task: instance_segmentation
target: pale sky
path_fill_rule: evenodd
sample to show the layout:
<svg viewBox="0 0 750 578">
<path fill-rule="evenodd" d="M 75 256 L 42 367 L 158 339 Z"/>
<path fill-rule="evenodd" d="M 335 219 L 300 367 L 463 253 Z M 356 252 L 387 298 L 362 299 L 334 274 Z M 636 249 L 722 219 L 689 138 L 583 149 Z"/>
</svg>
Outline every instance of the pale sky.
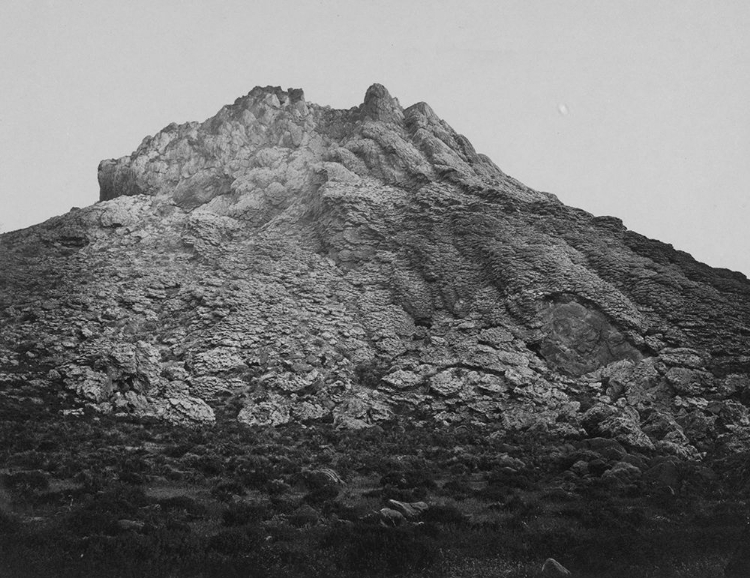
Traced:
<svg viewBox="0 0 750 578">
<path fill-rule="evenodd" d="M 304 88 L 307 100 L 341 109 L 359 105 L 369 84 L 382 82 L 404 107 L 423 100 L 507 173 L 534 188 L 554 193 L 564 202 L 598 215 L 618 216 L 629 229 L 674 245 L 706 263 L 750 273 L 750 2 L 743 0 L 585 0 L 406 0 L 212 1 L 0 0 L 0 231 L 14 230 L 98 201 L 96 170 L 100 159 L 129 155 L 143 140 L 172 122 L 203 121 L 257 85 Z"/>
</svg>

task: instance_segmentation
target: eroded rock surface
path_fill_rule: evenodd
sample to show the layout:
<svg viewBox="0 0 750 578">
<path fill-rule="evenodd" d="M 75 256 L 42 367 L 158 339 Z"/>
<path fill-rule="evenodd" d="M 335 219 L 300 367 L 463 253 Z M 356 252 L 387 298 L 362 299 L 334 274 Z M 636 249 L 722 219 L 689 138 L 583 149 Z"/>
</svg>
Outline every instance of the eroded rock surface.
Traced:
<svg viewBox="0 0 750 578">
<path fill-rule="evenodd" d="M 373 85 L 358 108 L 335 110 L 306 102 L 302 90 L 259 86 L 203 123 L 174 124 L 145 139 L 132 155 L 99 164 L 100 202 L 28 229 L 0 235 L 0 375 L 7 395 L 20 395 L 18 387 L 58 389 L 93 411 L 136 414 L 181 422 L 207 423 L 221 416 L 259 427 L 322 420 L 348 428 L 368 427 L 404 416 L 446 423 L 501 423 L 507 428 L 614 440 L 626 448 L 696 460 L 706 451 L 748 447 L 750 390 L 750 284 L 743 275 L 698 264 L 688 255 L 627 230 L 620 221 L 564 206 L 551 194 L 533 191 L 505 174 L 421 102 L 405 109 L 381 85 Z M 610 475 L 621 479 L 635 474 L 626 463 Z"/>
</svg>

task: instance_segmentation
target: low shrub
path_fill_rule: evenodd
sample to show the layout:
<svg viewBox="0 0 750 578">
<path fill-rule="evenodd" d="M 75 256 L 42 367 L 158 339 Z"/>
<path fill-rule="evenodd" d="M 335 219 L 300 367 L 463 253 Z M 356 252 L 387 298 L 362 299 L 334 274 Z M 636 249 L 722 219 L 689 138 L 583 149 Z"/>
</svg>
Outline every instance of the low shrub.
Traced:
<svg viewBox="0 0 750 578">
<path fill-rule="evenodd" d="M 279 477 L 269 458 L 262 456 L 253 455 L 240 458 L 235 458 L 232 463 L 234 471 L 234 476 L 248 489 L 262 490 L 271 481 Z"/>
<path fill-rule="evenodd" d="M 536 485 L 532 479 L 522 472 L 512 471 L 507 468 L 496 468 L 486 474 L 486 479 L 489 485 L 527 490 L 535 489 Z"/>
<path fill-rule="evenodd" d="M 445 483 L 442 488 L 444 494 L 452 497 L 455 499 L 464 499 L 473 493 L 471 486 L 465 480 L 459 479 L 452 479 Z"/>
<path fill-rule="evenodd" d="M 279 479 L 275 479 L 269 481 L 265 487 L 266 492 L 272 495 L 281 495 L 291 491 L 291 486 L 283 480 Z"/>
<path fill-rule="evenodd" d="M 211 491 L 211 495 L 220 501 L 225 502 L 232 500 L 234 496 L 243 496 L 246 492 L 245 488 L 242 483 L 234 480 L 224 481 L 220 482 L 213 487 Z"/>
<path fill-rule="evenodd" d="M 302 503 L 300 499 L 284 495 L 279 496 L 271 496 L 270 500 L 274 512 L 281 514 L 289 514 L 295 511 Z"/>
<path fill-rule="evenodd" d="M 191 451 L 192 446 L 187 443 L 178 443 L 166 447 L 163 451 L 164 455 L 171 458 L 180 458 L 184 456 L 188 451 Z"/>
<path fill-rule="evenodd" d="M 453 524 L 457 525 L 467 523 L 468 517 L 456 507 L 452 505 L 433 505 L 422 513 L 421 520 L 427 523 L 449 525 Z"/>
<path fill-rule="evenodd" d="M 189 515 L 200 516 L 205 515 L 207 508 L 189 496 L 179 495 L 158 500 L 158 503 L 164 512 L 184 512 Z"/>
<path fill-rule="evenodd" d="M 355 521 L 359 519 L 365 514 L 365 510 L 346 505 L 337 501 L 329 501 L 324 504 L 322 510 L 324 515 L 328 517 L 335 517 L 342 520 Z"/>
<path fill-rule="evenodd" d="M 391 471 L 381 477 L 380 484 L 383 486 L 393 486 L 399 489 L 412 489 L 419 488 L 432 489 L 436 487 L 436 483 L 431 473 L 423 469 L 411 469 L 403 471 Z"/>
<path fill-rule="evenodd" d="M 404 502 L 412 502 L 426 500 L 428 493 L 425 488 L 405 489 L 401 489 L 391 486 L 387 486 L 378 492 L 376 491 L 371 492 L 369 497 L 379 497 L 382 499 L 387 500 L 391 499 Z"/>
<path fill-rule="evenodd" d="M 208 477 L 214 477 L 219 476 L 223 473 L 225 469 L 223 461 L 220 457 L 209 453 L 209 454 L 197 456 L 192 456 L 188 461 L 189 466 L 199 471 L 204 475 Z"/>
<path fill-rule="evenodd" d="M 83 536 L 87 536 L 100 534 L 113 535 L 118 533 L 117 520 L 122 519 L 138 519 L 140 509 L 151 503 L 141 488 L 122 484 L 116 484 L 104 492 L 90 498 L 67 515 L 63 523 L 64 527 L 72 533 Z"/>
<path fill-rule="evenodd" d="M 142 474 L 132 471 L 123 471 L 118 475 L 119 480 L 125 483 L 138 486 L 139 485 L 143 485 L 145 482 L 144 476 Z"/>
<path fill-rule="evenodd" d="M 296 527 L 302 527 L 316 524 L 320 519 L 320 513 L 316 509 L 311 507 L 309 506 L 303 506 L 298 509 L 289 516 L 289 523 Z"/>
<path fill-rule="evenodd" d="M 244 502 L 238 502 L 230 505 L 222 512 L 222 520 L 224 525 L 229 527 L 242 526 L 253 523 L 257 523 L 269 517 L 269 511 L 267 507 L 263 505 Z"/>
<path fill-rule="evenodd" d="M 8 461 L 8 465 L 21 468 L 38 469 L 45 469 L 45 465 L 48 460 L 48 455 L 42 452 L 33 450 L 15 453 Z"/>
<path fill-rule="evenodd" d="M 340 490 L 337 486 L 329 485 L 319 487 L 305 495 L 304 500 L 307 503 L 315 505 L 322 504 L 325 502 L 333 500 L 340 494 Z"/>
<path fill-rule="evenodd" d="M 433 569 L 440 564 L 442 557 L 438 543 L 418 527 L 390 528 L 359 523 L 353 525 L 336 527 L 330 530 L 321 542 L 324 549 L 336 549 L 337 566 L 342 570 L 359 575 L 396 575 L 411 574 Z"/>
<path fill-rule="evenodd" d="M 17 518 L 6 513 L 0 510 L 0 534 L 14 535 L 20 530 L 21 526 L 20 522 Z"/>
<path fill-rule="evenodd" d="M 215 551 L 228 556 L 241 556 L 248 553 L 254 546 L 253 542 L 248 534 L 240 528 L 231 528 L 222 530 L 209 538 L 208 545 L 208 549 Z"/>
<path fill-rule="evenodd" d="M 27 471 L 5 474 L 3 477 L 3 481 L 8 488 L 15 491 L 24 492 L 36 490 L 45 490 L 49 488 L 49 481 L 47 475 L 43 472 L 35 470 L 36 471 Z"/>
</svg>

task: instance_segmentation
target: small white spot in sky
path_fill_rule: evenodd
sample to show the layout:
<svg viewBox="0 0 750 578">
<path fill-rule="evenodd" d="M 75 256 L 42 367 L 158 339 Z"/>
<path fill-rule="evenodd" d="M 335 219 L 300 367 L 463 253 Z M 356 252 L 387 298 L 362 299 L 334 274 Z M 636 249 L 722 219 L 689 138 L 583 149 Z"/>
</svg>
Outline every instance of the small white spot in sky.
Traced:
<svg viewBox="0 0 750 578">
<path fill-rule="evenodd" d="M 561 116 L 566 116 L 569 114 L 569 110 L 566 104 L 564 103 L 559 103 L 557 107 L 558 111 Z"/>
</svg>

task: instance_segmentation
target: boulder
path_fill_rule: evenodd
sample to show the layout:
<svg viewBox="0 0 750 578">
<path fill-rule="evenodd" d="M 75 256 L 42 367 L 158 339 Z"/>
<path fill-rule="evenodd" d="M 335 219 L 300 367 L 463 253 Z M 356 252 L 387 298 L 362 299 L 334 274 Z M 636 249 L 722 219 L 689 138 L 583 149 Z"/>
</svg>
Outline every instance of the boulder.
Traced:
<svg viewBox="0 0 750 578">
<path fill-rule="evenodd" d="M 619 460 L 626 456 L 627 452 L 619 441 L 612 439 L 596 437 L 583 440 L 582 446 L 598 454 L 608 460 Z"/>
<path fill-rule="evenodd" d="M 333 409 L 334 423 L 340 429 L 361 429 L 374 426 L 378 422 L 392 420 L 393 413 L 390 407 L 385 401 L 383 396 L 375 393 L 360 390 L 344 398 L 342 402 Z"/>
<path fill-rule="evenodd" d="M 631 407 L 614 407 L 603 403 L 599 403 L 587 411 L 582 417 L 582 422 L 587 431 L 591 434 L 614 439 L 627 447 L 639 450 L 654 450 L 654 444 L 640 428 L 640 417 L 635 409 Z"/>
<path fill-rule="evenodd" d="M 289 423 L 290 419 L 291 403 L 286 397 L 276 394 L 269 394 L 266 398 L 256 401 L 248 401 L 238 414 L 237 419 L 239 422 L 250 426 L 277 426 Z"/>
<path fill-rule="evenodd" d="M 391 527 L 400 526 L 407 524 L 406 516 L 399 511 L 389 508 L 383 508 L 377 512 L 381 526 Z"/>
<path fill-rule="evenodd" d="M 308 470 L 309 469 L 303 470 L 302 475 L 307 485 L 313 489 L 331 485 L 332 486 L 345 485 L 344 481 L 332 468 L 318 468 L 320 469 Z"/>
<path fill-rule="evenodd" d="M 132 520 L 128 519 L 119 519 L 117 522 L 117 526 L 120 530 L 125 531 L 135 531 L 137 532 L 143 530 L 145 524 L 141 521 Z"/>
<path fill-rule="evenodd" d="M 561 564 L 552 558 L 548 558 L 543 564 L 540 575 L 545 578 L 554 578 L 569 577 L 573 574 Z"/>
<path fill-rule="evenodd" d="M 408 503 L 390 499 L 388 501 L 388 506 L 392 509 L 402 513 L 405 518 L 409 520 L 413 520 L 416 519 L 430 507 L 423 501 Z"/>
<path fill-rule="evenodd" d="M 622 461 L 617 463 L 608 470 L 602 475 L 602 479 L 611 482 L 618 484 L 629 484 L 635 482 L 641 477 L 642 473 L 640 469 L 630 463 Z"/>
</svg>

